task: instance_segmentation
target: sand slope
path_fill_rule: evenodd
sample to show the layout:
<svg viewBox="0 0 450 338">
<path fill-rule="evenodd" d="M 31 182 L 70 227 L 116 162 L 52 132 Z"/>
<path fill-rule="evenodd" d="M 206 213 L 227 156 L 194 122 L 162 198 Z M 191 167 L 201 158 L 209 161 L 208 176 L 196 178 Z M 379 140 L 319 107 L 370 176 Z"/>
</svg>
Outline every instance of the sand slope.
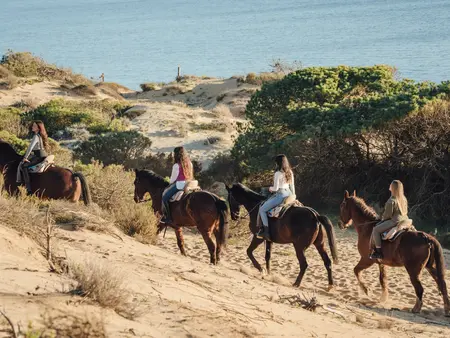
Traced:
<svg viewBox="0 0 450 338">
<path fill-rule="evenodd" d="M 423 315 L 412 315 L 407 311 L 413 304 L 412 288 L 401 270 L 391 270 L 390 288 L 393 305 L 382 306 L 368 299 L 358 297 L 355 280 L 351 271 L 357 258 L 353 234 L 339 234 L 339 250 L 342 264 L 334 268 L 337 286 L 332 293 L 325 292 L 326 280 L 325 269 L 313 249 L 308 250 L 308 261 L 310 265 L 301 291 L 289 286 L 298 271 L 296 259 L 290 246 L 274 246 L 273 263 L 273 276 L 263 276 L 251 268 L 245 253 L 247 242 L 245 238 L 230 244 L 219 267 L 209 266 L 206 247 L 198 234 L 186 233 L 186 241 L 189 257 L 179 256 L 173 232 L 169 230 L 165 238 L 159 238 L 158 246 L 147 246 L 125 237 L 121 240 L 114 236 L 86 231 L 57 231 L 58 249 L 73 261 L 94 260 L 108 265 L 126 276 L 126 286 L 142 310 L 142 315 L 134 320 L 125 319 L 109 309 L 101 309 L 95 303 L 67 294 L 71 282 L 67 277 L 47 272 L 46 264 L 35 245 L 15 232 L 0 226 L 0 258 L 0 301 L 3 309 L 14 323 L 21 323 L 22 329 L 31 320 L 34 326 L 39 326 L 41 314 L 54 312 L 58 309 L 76 314 L 102 317 L 109 337 L 159 337 L 166 336 L 189 337 L 224 336 L 242 337 L 265 336 L 326 337 L 444 337 L 450 335 L 450 320 L 442 315 L 442 303 L 430 278 L 425 275 L 425 310 Z M 279 302 L 280 296 L 294 295 L 302 292 L 309 294 L 315 293 L 320 303 L 338 314 L 320 308 L 314 313 Z M 376 271 L 370 270 L 365 277 L 373 286 L 375 299 L 380 290 L 376 282 Z M 0 337 L 6 328 L 5 322 L 1 322 Z M 257 257 L 262 260 L 262 248 Z M 391 306 L 401 310 L 390 311 Z"/>
</svg>

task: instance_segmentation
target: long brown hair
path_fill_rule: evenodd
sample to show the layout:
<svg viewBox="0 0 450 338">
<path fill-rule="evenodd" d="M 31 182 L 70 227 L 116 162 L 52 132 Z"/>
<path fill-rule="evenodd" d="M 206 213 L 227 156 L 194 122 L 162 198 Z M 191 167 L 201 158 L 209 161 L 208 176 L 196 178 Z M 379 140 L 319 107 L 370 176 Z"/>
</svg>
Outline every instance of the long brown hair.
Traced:
<svg viewBox="0 0 450 338">
<path fill-rule="evenodd" d="M 391 191 L 392 195 L 397 201 L 398 205 L 401 215 L 407 215 L 408 211 L 408 202 L 404 194 L 404 188 L 402 182 L 398 180 L 394 180 L 391 184 Z"/>
<path fill-rule="evenodd" d="M 176 147 L 174 150 L 174 162 L 178 164 L 182 167 L 186 180 L 190 180 L 193 179 L 193 167 L 188 154 L 184 147 Z"/>
<path fill-rule="evenodd" d="M 44 123 L 40 120 L 37 120 L 33 121 L 30 127 L 31 130 L 34 123 L 35 124 L 37 125 L 39 130 L 39 134 L 41 137 L 43 145 L 45 150 L 48 151 L 50 150 L 48 136 Z"/>
<path fill-rule="evenodd" d="M 286 180 L 287 184 L 292 184 L 293 182 L 293 175 L 291 167 L 289 162 L 287 158 L 284 154 L 280 154 L 275 157 L 275 161 L 277 165 L 277 171 L 284 173 Z"/>
</svg>

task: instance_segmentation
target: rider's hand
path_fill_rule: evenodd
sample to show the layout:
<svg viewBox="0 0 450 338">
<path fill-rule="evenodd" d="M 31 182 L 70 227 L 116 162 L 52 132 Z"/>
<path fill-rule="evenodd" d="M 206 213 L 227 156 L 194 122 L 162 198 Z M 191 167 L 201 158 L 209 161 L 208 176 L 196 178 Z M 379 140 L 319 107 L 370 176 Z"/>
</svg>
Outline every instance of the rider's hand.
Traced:
<svg viewBox="0 0 450 338">
<path fill-rule="evenodd" d="M 23 159 L 22 162 L 27 163 L 31 162 L 27 159 Z"/>
</svg>

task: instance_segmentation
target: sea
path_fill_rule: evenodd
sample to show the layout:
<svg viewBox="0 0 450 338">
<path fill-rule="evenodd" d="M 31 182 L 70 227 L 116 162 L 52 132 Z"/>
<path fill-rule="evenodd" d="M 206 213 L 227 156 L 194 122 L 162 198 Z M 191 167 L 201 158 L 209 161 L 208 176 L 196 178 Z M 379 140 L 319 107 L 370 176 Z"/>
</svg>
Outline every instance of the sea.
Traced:
<svg viewBox="0 0 450 338">
<path fill-rule="evenodd" d="M 270 71 L 273 60 L 279 59 L 286 62 L 299 61 L 304 66 L 329 66 L 342 65 L 361 66 L 388 64 L 397 67 L 400 76 L 418 81 L 431 81 L 438 82 L 450 79 L 450 0 L 239 0 L 4 0 L 0 0 L 0 54 L 10 49 L 16 51 L 30 51 L 48 61 L 96 79 L 104 72 L 105 81 L 117 82 L 134 89 L 144 82 L 167 82 L 176 78 L 178 65 L 182 74 L 193 74 L 201 76 L 227 77 L 253 72 Z"/>
</svg>

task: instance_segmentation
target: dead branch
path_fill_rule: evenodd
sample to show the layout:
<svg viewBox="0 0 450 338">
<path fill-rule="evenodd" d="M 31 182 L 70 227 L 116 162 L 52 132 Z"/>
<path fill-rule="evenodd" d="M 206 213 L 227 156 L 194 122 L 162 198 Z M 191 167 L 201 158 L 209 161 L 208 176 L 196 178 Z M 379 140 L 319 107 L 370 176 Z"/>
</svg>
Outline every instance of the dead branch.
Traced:
<svg viewBox="0 0 450 338">
<path fill-rule="evenodd" d="M 0 309 L 0 314 L 6 319 L 9 324 L 11 329 L 11 333 L 13 338 L 17 338 L 18 337 L 16 332 L 15 329 L 14 325 L 10 318 L 1 310 Z"/>
</svg>

